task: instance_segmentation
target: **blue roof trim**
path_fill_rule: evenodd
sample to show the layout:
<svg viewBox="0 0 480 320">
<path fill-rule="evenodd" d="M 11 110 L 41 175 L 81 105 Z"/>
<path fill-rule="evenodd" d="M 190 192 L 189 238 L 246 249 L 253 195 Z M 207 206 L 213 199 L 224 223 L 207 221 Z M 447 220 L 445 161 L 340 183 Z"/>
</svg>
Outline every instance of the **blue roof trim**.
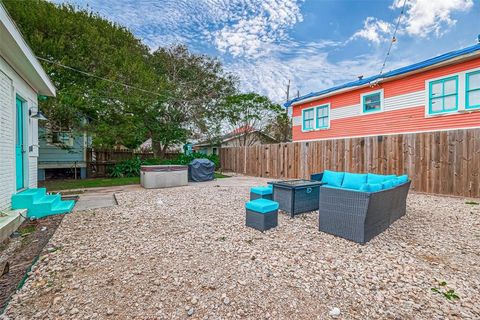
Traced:
<svg viewBox="0 0 480 320">
<path fill-rule="evenodd" d="M 457 57 L 475 52 L 480 50 L 480 44 L 476 44 L 476 45 L 453 51 L 408 66 L 396 69 L 385 73 L 381 75 L 377 75 L 350 82 L 320 91 L 310 93 L 294 99 L 290 100 L 284 104 L 284 107 L 288 107 L 297 102 L 314 97 L 320 96 L 339 90 L 347 88 L 360 86 L 379 79 L 383 79 L 399 75 L 437 64 Z"/>
</svg>

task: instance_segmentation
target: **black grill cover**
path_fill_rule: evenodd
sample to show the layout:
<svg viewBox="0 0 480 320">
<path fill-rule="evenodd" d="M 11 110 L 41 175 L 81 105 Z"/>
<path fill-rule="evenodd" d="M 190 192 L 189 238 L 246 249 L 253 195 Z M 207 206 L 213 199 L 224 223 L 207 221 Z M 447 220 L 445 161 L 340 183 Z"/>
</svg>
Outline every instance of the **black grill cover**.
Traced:
<svg viewBox="0 0 480 320">
<path fill-rule="evenodd" d="M 207 159 L 195 159 L 189 163 L 189 180 L 197 182 L 208 181 L 213 180 L 214 176 L 215 166 L 213 162 Z"/>
</svg>

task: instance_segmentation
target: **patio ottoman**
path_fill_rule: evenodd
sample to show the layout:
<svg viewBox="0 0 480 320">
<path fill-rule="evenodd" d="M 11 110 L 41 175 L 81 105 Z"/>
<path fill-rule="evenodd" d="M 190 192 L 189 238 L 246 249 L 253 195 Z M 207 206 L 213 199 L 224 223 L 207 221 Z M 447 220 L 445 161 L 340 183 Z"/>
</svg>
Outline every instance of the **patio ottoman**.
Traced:
<svg viewBox="0 0 480 320">
<path fill-rule="evenodd" d="M 261 199 L 273 200 L 273 188 L 270 184 L 269 186 L 260 186 L 252 187 L 250 190 L 250 200 Z"/>
<path fill-rule="evenodd" d="M 278 225 L 278 210 L 279 204 L 275 201 L 264 199 L 258 199 L 249 201 L 245 204 L 246 210 L 246 226 L 256 229 L 262 232 L 275 227 Z"/>
</svg>

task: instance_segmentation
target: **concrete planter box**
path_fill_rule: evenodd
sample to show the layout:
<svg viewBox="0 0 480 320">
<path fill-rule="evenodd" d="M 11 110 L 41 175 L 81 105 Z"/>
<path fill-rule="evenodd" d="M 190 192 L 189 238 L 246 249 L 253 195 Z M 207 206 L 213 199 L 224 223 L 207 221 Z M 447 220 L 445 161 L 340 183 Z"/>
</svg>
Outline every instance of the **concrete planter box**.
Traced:
<svg viewBox="0 0 480 320">
<path fill-rule="evenodd" d="M 13 210 L 5 212 L 6 216 L 0 217 L 0 243 L 6 239 L 14 232 L 15 232 L 25 219 L 24 218 L 27 214 L 27 209 L 19 209 L 17 210 Z"/>
<path fill-rule="evenodd" d="M 164 188 L 171 187 L 184 186 L 188 184 L 188 166 L 176 165 L 150 165 L 146 166 L 141 166 L 140 179 L 141 177 L 141 186 L 147 189 Z"/>
</svg>

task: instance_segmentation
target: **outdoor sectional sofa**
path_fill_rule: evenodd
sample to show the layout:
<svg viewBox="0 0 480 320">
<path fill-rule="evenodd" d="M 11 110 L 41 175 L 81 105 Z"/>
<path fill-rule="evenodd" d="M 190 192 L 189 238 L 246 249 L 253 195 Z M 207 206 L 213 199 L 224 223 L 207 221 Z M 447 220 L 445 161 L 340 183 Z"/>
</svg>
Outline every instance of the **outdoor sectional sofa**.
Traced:
<svg viewBox="0 0 480 320">
<path fill-rule="evenodd" d="M 319 230 L 331 234 L 364 244 L 385 230 L 394 222 L 406 213 L 406 200 L 410 185 L 410 181 L 406 175 L 400 176 L 391 175 L 359 174 L 344 172 L 337 172 L 325 170 L 323 173 L 311 175 L 311 180 L 321 181 L 325 184 L 320 187 L 319 198 Z"/>
</svg>

